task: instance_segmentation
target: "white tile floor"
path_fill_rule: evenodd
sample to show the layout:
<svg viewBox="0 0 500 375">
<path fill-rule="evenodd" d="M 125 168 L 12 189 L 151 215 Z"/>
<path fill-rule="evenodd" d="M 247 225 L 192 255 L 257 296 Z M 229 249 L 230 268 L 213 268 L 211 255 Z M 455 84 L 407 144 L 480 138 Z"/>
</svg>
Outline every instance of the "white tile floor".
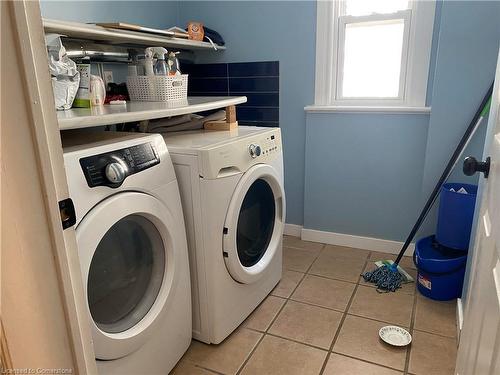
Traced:
<svg viewBox="0 0 500 375">
<path fill-rule="evenodd" d="M 380 375 L 410 374 L 415 375 L 442 375 L 453 374 L 456 354 L 455 301 L 438 302 L 427 299 L 415 291 L 415 284 L 408 284 L 396 293 L 379 294 L 371 284 L 366 284 L 359 275 L 363 270 L 372 268 L 374 259 L 388 259 L 387 254 L 302 241 L 292 237 L 284 237 L 284 270 L 282 280 L 267 298 L 241 326 L 220 345 L 207 345 L 194 341 L 186 354 L 172 373 L 177 375 L 190 374 L 224 374 L 347 375 L 367 374 Z M 388 346 L 377 337 L 379 328 L 388 324 L 400 325 L 407 328 L 413 336 L 413 343 L 407 348 L 398 349 Z M 405 269 L 415 276 L 416 272 L 410 258 L 402 262 Z"/>
</svg>

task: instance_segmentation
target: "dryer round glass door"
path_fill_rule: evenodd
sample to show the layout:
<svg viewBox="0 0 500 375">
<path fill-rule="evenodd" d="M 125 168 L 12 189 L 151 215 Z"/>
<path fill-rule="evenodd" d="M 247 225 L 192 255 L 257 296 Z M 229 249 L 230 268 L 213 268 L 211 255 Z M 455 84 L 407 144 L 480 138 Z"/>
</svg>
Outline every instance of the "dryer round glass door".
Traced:
<svg viewBox="0 0 500 375">
<path fill-rule="evenodd" d="M 284 193 L 280 176 L 270 165 L 256 165 L 248 170 L 242 177 L 236 187 L 231 200 L 226 218 L 224 240 L 224 258 L 228 271 L 235 280 L 241 283 L 251 283 L 257 281 L 263 274 L 281 245 L 284 222 Z"/>
<path fill-rule="evenodd" d="M 177 265 L 179 258 L 175 250 L 184 248 L 177 237 L 172 235 L 171 230 L 178 227 L 168 208 L 159 200 L 147 194 L 128 192 L 114 195 L 95 206 L 82 220 L 76 230 L 84 287 L 88 302 L 89 314 L 91 318 L 95 354 L 98 359 L 114 359 L 122 357 L 136 350 L 145 343 L 166 314 L 171 296 L 175 287 Z"/>
</svg>

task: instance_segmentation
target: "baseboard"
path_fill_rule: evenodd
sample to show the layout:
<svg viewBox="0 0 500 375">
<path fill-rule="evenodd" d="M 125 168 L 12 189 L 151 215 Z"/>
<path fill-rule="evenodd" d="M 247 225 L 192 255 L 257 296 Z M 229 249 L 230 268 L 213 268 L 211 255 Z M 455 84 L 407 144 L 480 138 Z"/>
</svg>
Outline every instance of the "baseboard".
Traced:
<svg viewBox="0 0 500 375">
<path fill-rule="evenodd" d="M 367 237 L 331 232 L 321 231 L 310 229 L 302 228 L 301 237 L 303 240 L 323 243 L 369 250 L 393 254 L 397 254 L 401 249 L 403 242 Z M 412 242 L 407 251 L 407 255 L 411 254 L 414 249 L 414 245 Z"/>
<path fill-rule="evenodd" d="M 457 302 L 456 318 L 457 320 L 456 324 L 457 328 L 457 345 L 459 344 L 460 340 L 460 336 L 463 325 L 463 306 L 462 299 L 458 297 Z"/>
<path fill-rule="evenodd" d="M 284 230 L 284 234 L 287 235 L 301 238 L 301 232 L 303 227 L 301 225 L 291 224 L 285 223 Z"/>
</svg>

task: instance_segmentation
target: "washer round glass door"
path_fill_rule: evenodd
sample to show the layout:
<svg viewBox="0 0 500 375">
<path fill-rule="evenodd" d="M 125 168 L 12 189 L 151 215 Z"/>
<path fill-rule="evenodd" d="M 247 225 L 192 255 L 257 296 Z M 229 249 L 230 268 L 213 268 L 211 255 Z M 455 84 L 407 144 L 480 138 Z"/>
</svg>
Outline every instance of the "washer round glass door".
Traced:
<svg viewBox="0 0 500 375">
<path fill-rule="evenodd" d="M 118 194 L 107 199 L 100 203 L 89 212 L 78 226 L 76 231 L 84 283 L 89 311 L 93 324 L 93 338 L 96 357 L 100 359 L 116 359 L 128 354 L 143 345 L 164 313 L 174 278 L 173 239 L 168 229 L 173 227 L 174 222 L 166 206 L 159 200 L 146 194 L 128 192 Z"/>
<path fill-rule="evenodd" d="M 227 232 L 224 236 L 224 259 L 228 270 L 233 278 L 240 283 L 252 283 L 259 279 L 273 258 L 280 245 L 284 223 L 284 194 L 281 179 L 275 170 L 270 165 L 256 165 L 248 170 L 243 176 L 236 187 L 227 213 L 225 225 Z"/>
<path fill-rule="evenodd" d="M 87 281 L 87 295 L 90 312 L 95 323 L 102 331 L 109 333 L 117 333 L 126 331 L 137 324 L 148 312 L 156 300 L 161 287 L 165 270 L 165 254 L 160 233 L 151 221 L 140 215 L 132 214 L 121 219 L 109 229 L 99 243 L 94 253 L 89 269 L 89 273 Z"/>
</svg>

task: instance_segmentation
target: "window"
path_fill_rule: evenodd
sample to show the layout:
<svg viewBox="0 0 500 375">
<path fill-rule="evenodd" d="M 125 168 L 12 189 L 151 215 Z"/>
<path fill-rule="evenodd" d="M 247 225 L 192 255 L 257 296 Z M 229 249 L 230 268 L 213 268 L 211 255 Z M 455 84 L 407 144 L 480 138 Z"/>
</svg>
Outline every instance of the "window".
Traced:
<svg viewBox="0 0 500 375">
<path fill-rule="evenodd" d="M 315 104 L 321 106 L 329 105 L 340 106 L 360 106 L 425 107 L 435 5 L 434 1 L 380 0 L 350 0 L 340 1 L 330 0 L 318 2 L 317 18 L 316 67 L 316 90 Z"/>
</svg>

